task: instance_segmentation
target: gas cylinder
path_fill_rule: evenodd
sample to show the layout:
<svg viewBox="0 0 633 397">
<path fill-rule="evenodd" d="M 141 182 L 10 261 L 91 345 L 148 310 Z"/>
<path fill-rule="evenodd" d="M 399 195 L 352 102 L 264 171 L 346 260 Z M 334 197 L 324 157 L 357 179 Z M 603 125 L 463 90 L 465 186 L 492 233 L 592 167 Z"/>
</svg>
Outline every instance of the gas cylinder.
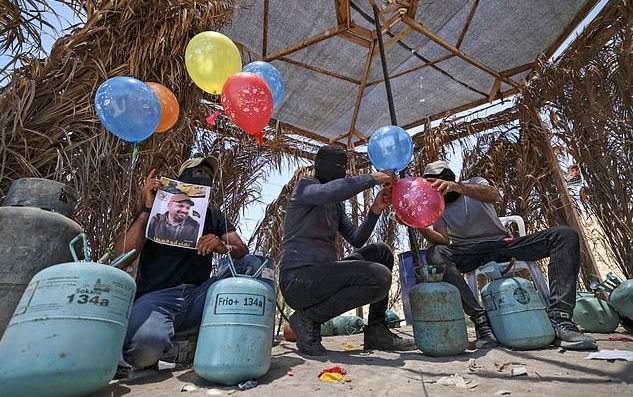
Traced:
<svg viewBox="0 0 633 397">
<path fill-rule="evenodd" d="M 438 277 L 426 278 L 427 282 L 420 283 L 409 290 L 409 298 L 413 323 L 414 340 L 417 346 L 421 351 L 430 356 L 451 356 L 463 353 L 468 346 L 468 338 L 459 290 L 454 286 L 448 283 L 440 281 L 442 275 Z"/>
<path fill-rule="evenodd" d="M 231 261 L 230 265 L 233 276 L 214 283 L 208 290 L 194 361 L 194 371 L 203 378 L 212 382 L 227 385 L 234 385 L 243 381 L 256 379 L 265 374 L 270 367 L 274 321 L 274 300 L 273 289 L 264 282 L 256 279 L 258 272 L 251 276 L 237 275 Z"/>
<path fill-rule="evenodd" d="M 633 279 L 629 279 L 621 282 L 611 293 L 609 297 L 609 304 L 618 311 L 619 315 L 627 318 L 633 320 Z"/>
<path fill-rule="evenodd" d="M 362 331 L 365 324 L 364 323 L 363 319 L 358 316 L 351 315 L 349 316 L 337 316 L 332 319 L 333 331 L 333 335 L 351 335 Z"/>
<path fill-rule="evenodd" d="M 49 180 L 37 178 L 22 178 L 13 182 L 0 208 L 0 271 L 0 337 L 1 337 L 28 283 L 36 273 L 45 268 L 56 264 L 73 261 L 68 249 L 68 243 L 82 231 L 82 227 L 70 218 L 77 201 L 77 193 L 67 185 Z"/>
<path fill-rule="evenodd" d="M 29 283 L 13 314 L 0 343 L 0 397 L 73 397 L 85 396 L 107 385 L 115 373 L 123 344 L 136 287 L 133 279 L 125 272 L 117 268 L 93 262 L 76 262 L 53 265 L 37 273 Z M 127 255 L 112 263 L 118 264 Z"/>
<path fill-rule="evenodd" d="M 594 297 L 593 293 L 578 292 L 577 295 L 576 304 L 573 313 L 573 321 L 587 332 L 608 333 L 613 332 L 619 325 L 620 318 L 617 312 L 605 301 Z"/>
<path fill-rule="evenodd" d="M 490 262 L 478 268 L 481 272 L 487 275 L 492 281 L 484 286 L 481 292 L 482 301 L 495 335 L 500 343 L 508 347 L 520 350 L 538 349 L 549 345 L 555 339 L 555 334 L 542 301 L 531 282 L 525 279 L 518 277 L 500 278 L 498 265 L 494 262 Z"/>
</svg>

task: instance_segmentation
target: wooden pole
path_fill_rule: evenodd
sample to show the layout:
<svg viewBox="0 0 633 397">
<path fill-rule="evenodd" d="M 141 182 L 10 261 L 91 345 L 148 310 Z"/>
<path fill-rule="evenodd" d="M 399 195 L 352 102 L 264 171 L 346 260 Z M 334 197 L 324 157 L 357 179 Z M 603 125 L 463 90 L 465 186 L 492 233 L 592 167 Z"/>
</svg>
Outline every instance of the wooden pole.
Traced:
<svg viewBox="0 0 633 397">
<path fill-rule="evenodd" d="M 588 239 L 584 228 L 570 194 L 556 155 L 551 145 L 551 137 L 548 129 L 543 122 L 539 115 L 538 111 L 534 110 L 534 118 L 538 121 L 544 146 L 546 151 L 545 156 L 550 168 L 553 173 L 553 178 L 561 200 L 567 223 L 571 227 L 577 230 L 580 236 L 581 256 L 581 272 L 597 280 L 601 280 L 601 276 L 594 257 L 591 248 L 588 244 Z M 587 290 L 591 280 L 584 276 L 583 281 Z"/>
</svg>

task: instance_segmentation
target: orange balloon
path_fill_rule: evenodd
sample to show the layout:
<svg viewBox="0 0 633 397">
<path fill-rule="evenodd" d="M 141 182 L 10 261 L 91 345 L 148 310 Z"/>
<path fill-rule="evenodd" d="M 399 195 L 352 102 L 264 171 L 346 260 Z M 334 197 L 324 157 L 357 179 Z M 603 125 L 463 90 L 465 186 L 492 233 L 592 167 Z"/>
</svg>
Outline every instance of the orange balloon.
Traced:
<svg viewBox="0 0 633 397">
<path fill-rule="evenodd" d="M 158 83 L 150 82 L 145 83 L 151 88 L 158 97 L 161 105 L 161 118 L 155 132 L 164 132 L 173 126 L 178 119 L 179 113 L 179 105 L 177 99 L 171 90 Z"/>
</svg>

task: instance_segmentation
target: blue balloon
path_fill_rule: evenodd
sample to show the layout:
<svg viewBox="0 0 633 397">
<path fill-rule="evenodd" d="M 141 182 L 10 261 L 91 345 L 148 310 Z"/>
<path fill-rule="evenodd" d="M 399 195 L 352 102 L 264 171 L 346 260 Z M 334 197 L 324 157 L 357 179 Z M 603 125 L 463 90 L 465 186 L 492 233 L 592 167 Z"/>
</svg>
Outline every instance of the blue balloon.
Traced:
<svg viewBox="0 0 633 397">
<path fill-rule="evenodd" d="M 256 61 L 248 64 L 243 67 L 242 71 L 256 74 L 264 80 L 270 89 L 273 99 L 273 108 L 276 108 L 283 98 L 284 90 L 284 84 L 283 79 L 279 71 L 273 66 L 270 63 L 262 61 Z"/>
<path fill-rule="evenodd" d="M 390 170 L 398 172 L 404 169 L 411 161 L 413 157 L 413 141 L 409 134 L 403 129 L 397 126 L 390 125 L 382 127 L 376 130 L 369 139 L 368 148 L 368 155 L 371 162 L 377 170 Z"/>
<path fill-rule="evenodd" d="M 139 142 L 149 137 L 156 130 L 161 118 L 161 107 L 159 98 L 149 86 L 141 81 L 131 77 L 113 77 L 102 83 L 96 91 L 95 100 L 96 113 L 102 123 L 111 133 L 128 142 Z"/>
</svg>

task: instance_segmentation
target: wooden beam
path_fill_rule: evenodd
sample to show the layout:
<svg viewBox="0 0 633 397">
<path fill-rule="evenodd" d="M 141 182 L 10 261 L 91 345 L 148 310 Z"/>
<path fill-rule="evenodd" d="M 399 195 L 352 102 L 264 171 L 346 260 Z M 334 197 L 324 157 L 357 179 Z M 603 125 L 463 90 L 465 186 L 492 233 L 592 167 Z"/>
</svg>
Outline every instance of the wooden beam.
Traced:
<svg viewBox="0 0 633 397">
<path fill-rule="evenodd" d="M 329 28 L 325 30 L 321 33 L 304 40 L 302 40 L 288 47 L 279 50 L 265 56 L 261 59 L 268 62 L 281 58 L 295 52 L 303 49 L 313 44 L 320 42 L 345 31 L 347 27 L 343 25 L 335 27 Z"/>
<path fill-rule="evenodd" d="M 534 62 L 530 62 L 525 64 L 514 67 L 500 72 L 501 75 L 504 76 L 510 77 L 522 72 L 535 68 L 538 65 Z"/>
<path fill-rule="evenodd" d="M 479 3 L 479 0 L 475 0 L 475 1 L 472 6 L 469 14 L 463 28 L 455 47 L 458 48 L 460 47 L 462 43 L 470 24 L 474 16 L 474 15 Z"/>
<path fill-rule="evenodd" d="M 392 45 L 397 44 L 397 42 L 403 39 L 409 35 L 414 32 L 414 30 L 408 26 L 407 27 L 389 39 L 384 42 L 384 48 L 386 49 L 391 47 Z"/>
<path fill-rule="evenodd" d="M 338 21 L 339 25 L 343 25 L 349 28 L 351 20 L 350 15 L 350 0 L 335 0 L 335 5 L 337 21 Z"/>
<path fill-rule="evenodd" d="M 307 64 L 290 59 L 290 58 L 283 57 L 278 60 L 287 63 L 320 73 L 321 74 L 336 78 L 355 84 L 360 84 L 360 81 L 352 78 L 323 69 Z"/>
<path fill-rule="evenodd" d="M 348 137 L 347 145 L 350 146 L 352 138 L 351 132 L 355 130 L 357 118 L 359 113 L 362 100 L 372 62 L 375 46 L 376 48 L 376 41 L 374 41 L 371 48 L 367 55 L 365 65 L 362 76 L 360 85 L 357 94 L 357 96 L 353 114 L 350 126 L 350 133 Z"/>
<path fill-rule="evenodd" d="M 362 37 L 369 41 L 373 41 L 376 37 L 374 31 L 368 29 L 356 24 L 352 23 L 352 24 L 348 30 L 350 32 L 355 34 L 360 37 Z"/>
<path fill-rule="evenodd" d="M 431 66 L 435 64 L 451 58 L 455 56 L 454 54 L 449 54 L 432 61 L 431 61 L 415 67 L 402 72 L 400 72 L 390 76 L 391 79 L 401 76 L 421 69 L 427 67 Z M 375 80 L 367 84 L 367 86 L 370 86 L 384 82 L 384 77 L 383 79 Z"/>
<path fill-rule="evenodd" d="M 369 48 L 370 44 L 371 46 L 371 41 L 369 41 L 356 35 L 351 33 L 348 31 L 339 34 L 339 38 L 340 37 L 347 40 L 359 45 L 365 48 Z"/>
<path fill-rule="evenodd" d="M 404 6 L 408 8 L 407 9 L 406 15 L 410 17 L 411 18 L 415 19 L 419 5 L 419 0 L 413 0 L 409 1 L 403 1 L 399 2 Z"/>
<path fill-rule="evenodd" d="M 404 22 L 425 36 L 454 54 L 465 61 L 496 78 L 500 78 L 504 82 L 514 88 L 519 89 L 520 85 L 507 77 L 501 76 L 500 73 L 465 54 L 464 52 L 447 42 L 435 33 L 414 19 L 407 16 L 404 17 Z"/>
<path fill-rule="evenodd" d="M 563 206 L 563 209 L 568 225 L 576 230 L 580 234 L 581 257 L 581 266 L 584 266 L 586 274 L 595 276 L 595 280 L 601 280 L 601 275 L 594 257 L 583 225 L 571 197 L 564 177 L 559 164 L 558 159 L 552 147 L 550 133 L 540 117 L 538 109 L 532 109 L 533 116 L 540 124 L 537 129 L 541 130 L 543 143 L 546 149 L 545 158 L 549 164 L 549 168 L 552 172 L 554 181 Z M 591 280 L 584 280 L 587 287 Z"/>
<path fill-rule="evenodd" d="M 488 99 L 491 103 L 494 100 L 497 94 L 500 90 L 501 88 L 501 84 L 502 84 L 500 79 L 495 79 L 492 88 L 488 97 Z"/>
</svg>

